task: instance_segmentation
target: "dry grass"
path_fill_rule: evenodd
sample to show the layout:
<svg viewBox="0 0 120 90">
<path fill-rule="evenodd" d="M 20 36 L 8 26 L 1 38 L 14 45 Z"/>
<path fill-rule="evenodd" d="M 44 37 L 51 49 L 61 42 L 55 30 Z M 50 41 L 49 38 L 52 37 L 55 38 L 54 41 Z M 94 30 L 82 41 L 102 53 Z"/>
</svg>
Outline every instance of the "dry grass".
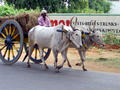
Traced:
<svg viewBox="0 0 120 90">
<path fill-rule="evenodd" d="M 8 16 L 0 17 L 0 26 L 7 20 L 11 19 L 15 19 L 20 25 L 24 31 L 24 32 L 28 32 L 31 28 L 37 25 L 38 25 L 38 18 L 40 15 L 40 13 L 36 12 L 30 12 L 32 13 L 28 12 L 24 12 L 26 13 L 21 13 L 14 16 Z"/>
</svg>

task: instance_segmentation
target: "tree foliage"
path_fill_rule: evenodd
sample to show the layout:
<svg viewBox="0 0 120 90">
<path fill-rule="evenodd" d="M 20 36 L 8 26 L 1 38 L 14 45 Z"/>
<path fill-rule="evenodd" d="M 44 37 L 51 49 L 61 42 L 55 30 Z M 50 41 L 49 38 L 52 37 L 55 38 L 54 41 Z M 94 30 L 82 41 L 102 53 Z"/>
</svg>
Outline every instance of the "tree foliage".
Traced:
<svg viewBox="0 0 120 90">
<path fill-rule="evenodd" d="M 30 9 L 36 9 L 38 7 L 41 9 L 45 8 L 47 11 L 52 12 L 57 12 L 59 8 L 64 8 L 65 5 L 63 4 L 64 2 L 64 0 L 5 0 L 9 3 L 7 4 L 14 4 L 16 8 L 21 9 L 21 8 L 25 8 L 29 10 Z"/>
<path fill-rule="evenodd" d="M 110 3 L 105 0 L 89 0 L 89 8 L 92 9 L 96 10 L 96 11 L 100 10 L 98 11 L 104 11 L 104 13 L 107 13 L 110 9 L 110 7 L 111 3 Z"/>
<path fill-rule="evenodd" d="M 17 11 L 13 6 L 6 4 L 4 5 L 6 6 L 0 6 L 0 16 L 3 16 L 14 15 L 18 12 Z"/>
<path fill-rule="evenodd" d="M 16 6 L 14 7 L 18 9 L 22 9 L 26 8 L 27 10 L 39 8 L 40 10 L 44 8 L 50 13 L 65 12 L 70 12 L 68 13 L 74 12 L 83 13 L 89 10 L 93 12 L 97 11 L 98 12 L 108 12 L 110 9 L 110 4 L 104 0 L 5 0 L 9 3 L 7 4 L 12 4 Z M 66 8 L 65 3 L 64 5 L 65 1 L 68 1 L 68 8 Z"/>
</svg>

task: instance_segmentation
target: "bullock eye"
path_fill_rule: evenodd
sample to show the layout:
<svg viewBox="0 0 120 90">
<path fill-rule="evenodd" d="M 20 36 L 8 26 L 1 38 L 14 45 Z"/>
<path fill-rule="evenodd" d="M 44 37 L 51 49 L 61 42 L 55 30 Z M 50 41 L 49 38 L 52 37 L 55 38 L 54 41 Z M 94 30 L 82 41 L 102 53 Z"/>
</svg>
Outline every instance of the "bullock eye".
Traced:
<svg viewBox="0 0 120 90">
<path fill-rule="evenodd" d="M 75 35 L 78 36 L 78 34 Z"/>
</svg>

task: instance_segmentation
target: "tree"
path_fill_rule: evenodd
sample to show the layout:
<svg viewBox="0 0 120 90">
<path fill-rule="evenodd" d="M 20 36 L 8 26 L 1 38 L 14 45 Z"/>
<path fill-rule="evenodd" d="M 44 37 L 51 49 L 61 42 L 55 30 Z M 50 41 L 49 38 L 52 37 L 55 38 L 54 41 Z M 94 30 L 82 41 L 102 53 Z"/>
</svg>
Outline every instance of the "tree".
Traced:
<svg viewBox="0 0 120 90">
<path fill-rule="evenodd" d="M 100 10 L 98 11 L 104 11 L 102 12 L 106 13 L 110 10 L 110 6 L 111 4 L 105 0 L 89 0 L 89 8 L 92 9 L 96 10 L 96 11 Z"/>
<path fill-rule="evenodd" d="M 36 9 L 38 7 L 41 9 L 45 8 L 47 11 L 52 12 L 57 12 L 59 8 L 61 8 L 65 7 L 63 3 L 64 3 L 64 0 L 5 0 L 9 3 L 7 4 L 14 4 L 16 8 L 21 9 L 21 8 L 25 8 L 29 10 L 30 9 Z"/>
<path fill-rule="evenodd" d="M 110 9 L 110 5 L 107 1 L 103 0 L 5 0 L 9 3 L 7 4 L 11 4 L 16 5 L 14 6 L 18 9 L 22 9 L 26 8 L 27 10 L 32 9 L 40 8 L 40 10 L 44 8 L 50 13 L 65 12 L 70 12 L 68 13 L 75 12 L 81 12 L 85 10 L 85 9 L 89 10 L 90 9 L 88 8 L 93 9 L 97 11 L 101 11 L 108 12 Z M 67 1 L 68 3 L 68 8 L 66 8 L 64 2 Z"/>
</svg>

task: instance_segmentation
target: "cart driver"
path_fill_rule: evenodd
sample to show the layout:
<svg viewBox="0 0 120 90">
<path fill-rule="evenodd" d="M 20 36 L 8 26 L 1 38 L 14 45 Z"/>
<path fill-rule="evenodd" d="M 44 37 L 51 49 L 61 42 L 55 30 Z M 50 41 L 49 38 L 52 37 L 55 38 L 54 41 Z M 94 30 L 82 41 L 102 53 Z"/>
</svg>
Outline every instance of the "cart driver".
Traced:
<svg viewBox="0 0 120 90">
<path fill-rule="evenodd" d="M 38 22 L 40 26 L 50 27 L 50 21 L 47 15 L 47 12 L 44 8 L 41 12 L 41 14 L 39 18 L 38 17 Z"/>
</svg>

